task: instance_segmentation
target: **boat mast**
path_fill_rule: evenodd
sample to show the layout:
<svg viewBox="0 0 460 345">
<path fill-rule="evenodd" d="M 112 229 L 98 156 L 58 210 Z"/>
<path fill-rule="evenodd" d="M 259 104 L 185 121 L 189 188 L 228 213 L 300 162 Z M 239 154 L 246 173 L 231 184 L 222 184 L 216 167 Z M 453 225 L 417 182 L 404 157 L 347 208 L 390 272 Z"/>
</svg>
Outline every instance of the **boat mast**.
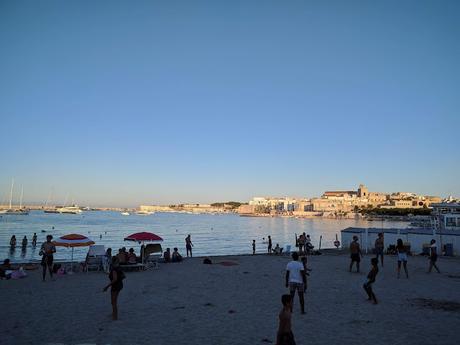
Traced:
<svg viewBox="0 0 460 345">
<path fill-rule="evenodd" d="M 10 209 L 12 209 L 12 199 L 14 184 L 14 179 L 13 177 L 12 181 L 10 193 L 9 208 Z"/>
<path fill-rule="evenodd" d="M 23 186 L 21 186 L 21 191 L 20 200 L 20 204 L 19 209 L 22 209 L 23 192 Z"/>
</svg>

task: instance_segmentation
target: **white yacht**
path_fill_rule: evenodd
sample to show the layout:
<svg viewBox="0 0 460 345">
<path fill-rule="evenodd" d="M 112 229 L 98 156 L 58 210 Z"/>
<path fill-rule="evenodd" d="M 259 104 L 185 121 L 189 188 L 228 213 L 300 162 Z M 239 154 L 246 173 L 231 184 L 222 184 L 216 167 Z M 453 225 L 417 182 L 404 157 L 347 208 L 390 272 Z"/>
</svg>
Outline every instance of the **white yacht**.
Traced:
<svg viewBox="0 0 460 345">
<path fill-rule="evenodd" d="M 64 214 L 80 214 L 82 213 L 81 209 L 77 206 L 73 205 L 75 206 L 70 206 L 58 208 L 55 210 L 59 213 Z"/>
<path fill-rule="evenodd" d="M 129 216 L 131 214 L 128 212 L 121 212 L 121 215 L 125 216 Z"/>
</svg>

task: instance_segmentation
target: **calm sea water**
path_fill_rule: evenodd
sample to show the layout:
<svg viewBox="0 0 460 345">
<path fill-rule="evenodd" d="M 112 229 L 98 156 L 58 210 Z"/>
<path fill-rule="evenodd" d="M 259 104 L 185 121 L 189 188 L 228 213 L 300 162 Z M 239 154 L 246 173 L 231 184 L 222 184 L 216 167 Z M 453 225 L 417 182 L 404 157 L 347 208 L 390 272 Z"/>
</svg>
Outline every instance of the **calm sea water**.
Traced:
<svg viewBox="0 0 460 345">
<path fill-rule="evenodd" d="M 340 230 L 350 226 L 367 227 L 406 227 L 407 223 L 387 222 L 370 222 L 362 220 L 305 219 L 285 218 L 240 217 L 232 214 L 223 214 L 219 215 L 203 214 L 158 213 L 147 216 L 136 215 L 124 216 L 117 212 L 85 212 L 81 215 L 59 214 L 46 214 L 40 211 L 33 211 L 27 216 L 1 216 L 0 221 L 0 259 L 9 257 L 14 262 L 39 260 L 38 254 L 41 243 L 45 240 L 46 235 L 51 234 L 54 238 L 71 233 L 86 235 L 95 242 L 115 250 L 123 246 L 128 248 L 133 247 L 139 254 L 139 244 L 131 242 L 124 242 L 124 237 L 136 232 L 146 231 L 156 233 L 164 239 L 163 248 L 171 248 L 178 247 L 180 252 L 185 254 L 185 237 L 191 233 L 194 255 L 199 256 L 210 255 L 246 254 L 252 252 L 252 240 L 256 239 L 256 251 L 262 253 L 266 251 L 265 239 L 271 234 L 274 247 L 278 243 L 282 246 L 295 243 L 295 234 L 305 232 L 311 236 L 313 243 L 317 249 L 322 234 L 322 248 L 332 248 L 336 233 L 340 237 Z M 71 250 L 61 247 L 57 247 L 56 259 L 70 259 Z M 83 260 L 89 248 L 75 248 L 74 258 Z M 18 245 L 14 251 L 10 250 L 9 242 L 12 234 L 16 235 Z M 27 236 L 29 243 L 25 251 L 21 250 L 21 242 L 24 236 Z M 37 247 L 33 248 L 31 244 L 34 231 L 38 237 Z"/>
</svg>

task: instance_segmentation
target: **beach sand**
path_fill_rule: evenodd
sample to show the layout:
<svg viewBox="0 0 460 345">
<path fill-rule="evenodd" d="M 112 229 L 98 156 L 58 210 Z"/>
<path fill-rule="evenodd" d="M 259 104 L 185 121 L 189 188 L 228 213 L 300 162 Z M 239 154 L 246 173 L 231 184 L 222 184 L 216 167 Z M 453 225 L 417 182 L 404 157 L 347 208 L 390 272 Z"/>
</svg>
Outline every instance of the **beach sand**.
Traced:
<svg viewBox="0 0 460 345">
<path fill-rule="evenodd" d="M 0 344 L 188 344 L 275 344 L 278 314 L 281 308 L 280 296 L 288 291 L 284 286 L 284 269 L 290 257 L 257 255 L 248 256 L 213 257 L 214 265 L 203 265 L 201 258 L 188 259 L 178 264 L 161 264 L 158 270 L 128 273 L 119 300 L 120 321 L 111 321 L 110 293 L 101 291 L 108 281 L 107 275 L 99 272 L 80 273 L 58 277 L 56 281 L 40 282 L 40 271 L 31 271 L 26 279 L 0 282 L 0 288 L 2 319 L 0 323 Z M 348 255 L 329 254 L 309 257 L 309 267 L 313 269 L 308 283 L 306 315 L 301 315 L 296 297 L 293 316 L 293 331 L 298 344 L 458 344 L 458 328 L 460 324 L 460 258 L 440 258 L 439 266 L 444 273 L 426 273 L 428 262 L 425 257 L 409 257 L 410 279 L 396 279 L 396 257 L 386 257 L 386 266 L 379 273 L 374 290 L 381 304 L 375 305 L 368 302 L 362 284 L 369 269 L 369 255 L 362 260 L 362 274 L 348 272 Z M 239 265 L 229 266 L 218 265 L 218 261 L 232 261 Z"/>
</svg>

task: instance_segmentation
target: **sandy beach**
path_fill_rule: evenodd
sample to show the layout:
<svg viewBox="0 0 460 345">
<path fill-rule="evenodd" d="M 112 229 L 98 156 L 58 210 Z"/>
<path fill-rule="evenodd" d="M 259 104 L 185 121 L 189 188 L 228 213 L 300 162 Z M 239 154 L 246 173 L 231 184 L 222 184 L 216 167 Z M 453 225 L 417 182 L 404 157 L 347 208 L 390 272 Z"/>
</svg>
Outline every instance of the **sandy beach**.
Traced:
<svg viewBox="0 0 460 345">
<path fill-rule="evenodd" d="M 274 344 L 277 328 L 277 316 L 281 307 L 280 296 L 288 291 L 284 286 L 284 269 L 290 258 L 277 256 L 257 255 L 246 256 L 214 257 L 212 265 L 203 265 L 201 258 L 188 259 L 179 264 L 161 264 L 158 270 L 128 273 L 119 299 L 120 321 L 111 321 L 110 294 L 101 292 L 108 280 L 107 275 L 99 272 L 81 273 L 57 277 L 56 281 L 41 282 L 39 271 L 29 271 L 29 276 L 21 280 L 0 280 L 0 294 L 2 302 L 1 344 L 239 344 Z M 396 257 L 386 257 L 386 266 L 379 273 L 374 290 L 381 304 L 375 305 L 367 302 L 362 286 L 369 268 L 369 255 L 363 259 L 362 274 L 347 272 L 348 255 L 329 253 L 324 255 L 309 257 L 309 267 L 313 270 L 308 282 L 306 315 L 301 315 L 297 297 L 294 304 L 293 329 L 297 344 L 457 344 L 460 321 L 460 258 L 440 258 L 439 266 L 443 273 L 426 273 L 428 261 L 423 257 L 409 257 L 410 280 L 396 278 Z M 217 263 L 223 261 L 235 263 L 229 267 Z"/>
</svg>

